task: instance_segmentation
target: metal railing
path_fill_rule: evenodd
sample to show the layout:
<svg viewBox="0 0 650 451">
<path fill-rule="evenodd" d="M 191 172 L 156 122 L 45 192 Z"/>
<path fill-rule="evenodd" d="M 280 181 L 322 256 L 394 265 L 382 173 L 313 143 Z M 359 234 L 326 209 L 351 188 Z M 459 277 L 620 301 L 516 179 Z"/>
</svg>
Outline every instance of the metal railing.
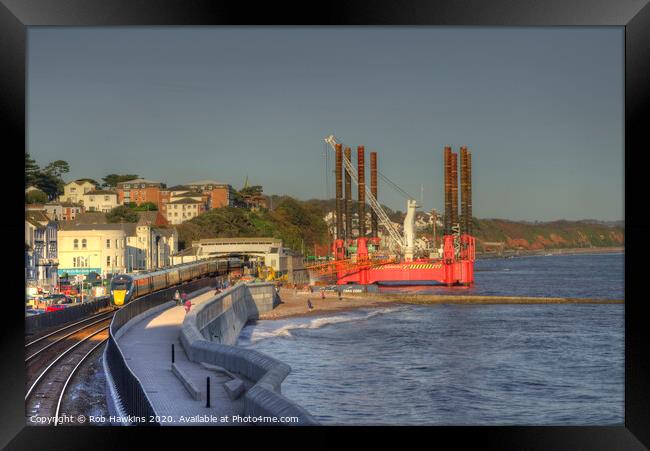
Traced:
<svg viewBox="0 0 650 451">
<path fill-rule="evenodd" d="M 126 323 L 138 315 L 172 300 L 173 294 L 179 287 L 175 286 L 136 299 L 123 306 L 114 316 L 109 329 L 109 336 L 105 352 L 107 366 L 106 370 L 110 373 L 119 402 L 125 414 L 135 419 L 131 424 L 160 425 L 155 419 L 156 414 L 138 378 L 127 365 L 126 361 L 115 335 Z M 202 279 L 181 285 L 186 291 L 194 291 L 207 286 L 212 286 L 216 285 L 216 279 L 207 277 Z"/>
</svg>

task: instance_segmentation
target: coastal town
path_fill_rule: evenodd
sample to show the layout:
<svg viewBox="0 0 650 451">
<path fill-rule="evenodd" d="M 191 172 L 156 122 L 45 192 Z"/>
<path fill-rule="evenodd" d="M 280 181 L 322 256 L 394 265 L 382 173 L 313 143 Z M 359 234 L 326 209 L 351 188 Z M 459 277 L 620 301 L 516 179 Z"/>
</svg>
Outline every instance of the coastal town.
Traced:
<svg viewBox="0 0 650 451">
<path fill-rule="evenodd" d="M 267 196 L 260 185 L 249 185 L 247 177 L 240 189 L 216 180 L 201 180 L 170 186 L 163 182 L 140 177 L 134 174 L 109 174 L 99 182 L 88 177 L 65 182 L 62 176 L 70 170 L 67 162 L 58 160 L 41 169 L 26 155 L 27 177 L 25 193 L 25 267 L 27 316 L 108 295 L 107 288 L 113 275 L 146 272 L 218 256 L 244 256 L 247 264 L 243 271 L 259 279 L 305 285 L 310 281 L 307 266 L 332 259 L 331 245 L 338 228 L 335 200 L 301 202 L 287 196 Z M 594 222 L 545 224 L 473 219 L 477 233 L 477 253 L 482 258 L 540 254 L 620 251 L 625 240 L 620 225 Z M 434 258 L 442 254 L 442 233 L 445 215 L 433 211 L 417 212 L 414 219 L 414 249 L 417 256 Z M 360 224 L 371 228 L 376 219 L 368 206 L 361 210 L 359 200 L 352 201 L 351 191 L 347 188 L 341 205 L 348 237 L 360 236 Z M 385 208 L 390 216 L 390 226 L 402 234 L 404 213 Z M 312 226 L 296 232 L 295 225 L 304 223 L 304 217 L 310 215 Z M 385 229 L 376 229 L 374 233 L 391 247 Z M 269 221 L 264 226 L 255 228 L 246 225 Z M 225 216 L 215 223 L 208 222 L 220 215 Z M 361 214 L 367 218 L 364 222 L 358 221 Z M 287 224 L 277 221 L 280 216 Z"/>
</svg>

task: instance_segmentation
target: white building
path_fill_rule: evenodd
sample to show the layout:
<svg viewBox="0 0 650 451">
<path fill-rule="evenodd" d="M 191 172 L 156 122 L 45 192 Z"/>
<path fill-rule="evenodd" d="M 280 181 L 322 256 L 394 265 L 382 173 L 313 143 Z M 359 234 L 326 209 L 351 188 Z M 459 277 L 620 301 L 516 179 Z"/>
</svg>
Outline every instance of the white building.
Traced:
<svg viewBox="0 0 650 451">
<path fill-rule="evenodd" d="M 67 202 L 78 203 L 82 200 L 82 196 L 87 193 L 96 189 L 96 186 L 90 182 L 83 180 L 85 181 L 73 181 L 65 184 L 64 189 L 64 194 L 58 197 L 59 202 Z"/>
<path fill-rule="evenodd" d="M 89 266 L 94 270 L 101 269 L 100 274 L 116 273 L 112 271 L 130 272 L 141 270 L 151 270 L 171 265 L 171 255 L 177 252 L 178 246 L 178 236 L 176 230 L 172 228 L 168 228 L 163 224 L 159 226 L 155 224 L 165 220 L 156 211 L 138 213 L 139 219 L 137 223 L 108 223 L 104 213 L 87 213 L 79 216 L 75 222 L 62 224 L 61 228 L 69 232 L 78 231 L 76 238 L 80 239 L 87 238 L 86 245 L 90 246 L 89 231 L 102 236 L 105 241 L 105 249 L 122 249 L 121 243 L 113 244 L 107 240 L 124 239 L 124 249 L 116 252 L 106 250 L 100 260 L 88 260 L 105 264 L 98 266 Z M 71 267 L 76 273 L 86 273 L 92 270 L 79 271 L 78 267 Z M 68 259 L 65 264 L 75 264 L 73 260 Z M 106 257 L 112 252 L 113 256 L 110 260 Z M 81 241 L 78 248 L 73 250 L 82 250 Z M 60 269 L 59 273 L 66 272 Z M 98 253 L 96 248 L 93 253 Z M 119 236 L 113 236 L 116 232 Z"/>
<path fill-rule="evenodd" d="M 119 206 L 118 199 L 118 193 L 113 191 L 103 190 L 93 190 L 86 193 L 81 196 L 81 201 L 86 211 L 95 212 L 102 212 L 106 213 L 111 211 L 115 207 Z"/>
<path fill-rule="evenodd" d="M 205 211 L 205 205 L 198 195 L 199 199 L 188 197 L 181 198 L 167 203 L 166 206 L 166 219 L 171 224 L 180 224 L 200 215 Z"/>
<path fill-rule="evenodd" d="M 70 275 L 96 273 L 104 277 L 110 274 L 124 273 L 127 268 L 127 231 L 119 224 L 82 224 L 62 223 L 58 233 L 59 249 L 59 275 L 66 274 Z"/>
</svg>

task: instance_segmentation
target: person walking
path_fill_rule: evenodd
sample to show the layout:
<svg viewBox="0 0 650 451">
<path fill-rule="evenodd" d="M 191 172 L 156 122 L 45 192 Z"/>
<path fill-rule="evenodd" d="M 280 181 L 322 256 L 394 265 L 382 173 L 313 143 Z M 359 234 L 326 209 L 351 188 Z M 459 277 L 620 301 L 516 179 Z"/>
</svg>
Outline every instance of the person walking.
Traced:
<svg viewBox="0 0 650 451">
<path fill-rule="evenodd" d="M 181 304 L 181 296 L 179 290 L 176 290 L 173 298 L 177 306 L 180 306 Z"/>
<path fill-rule="evenodd" d="M 323 299 L 324 301 L 325 297 L 325 293 L 324 289 L 322 290 L 321 291 L 321 299 Z"/>
<path fill-rule="evenodd" d="M 338 300 L 341 301 L 342 301 L 342 289 L 339 288 L 338 291 Z"/>
<path fill-rule="evenodd" d="M 190 311 L 192 304 L 190 300 L 186 300 L 184 304 L 184 306 L 186 314 Z"/>
<path fill-rule="evenodd" d="M 181 295 L 181 305 L 185 305 L 188 300 L 188 296 L 186 292 L 184 290 Z"/>
<path fill-rule="evenodd" d="M 309 311 L 312 311 L 313 310 L 313 306 L 310 299 L 307 299 L 307 304 Z"/>
</svg>

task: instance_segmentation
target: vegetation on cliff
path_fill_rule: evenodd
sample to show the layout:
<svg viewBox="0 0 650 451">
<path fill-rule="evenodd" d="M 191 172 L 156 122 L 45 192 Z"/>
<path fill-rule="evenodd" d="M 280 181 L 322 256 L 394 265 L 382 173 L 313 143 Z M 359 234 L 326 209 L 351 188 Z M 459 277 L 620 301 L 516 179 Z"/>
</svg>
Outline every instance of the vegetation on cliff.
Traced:
<svg viewBox="0 0 650 451">
<path fill-rule="evenodd" d="M 557 248 L 575 248 L 624 246 L 624 227 L 619 225 L 610 225 L 595 221 L 573 221 L 561 220 L 549 222 L 518 222 L 500 219 L 473 219 L 474 233 L 477 238 L 479 250 L 482 250 L 482 242 L 503 242 L 506 249 L 525 249 L 529 250 Z"/>
<path fill-rule="evenodd" d="M 267 196 L 269 209 L 222 208 L 211 210 L 189 221 L 177 226 L 181 247 L 189 247 L 193 240 L 215 237 L 245 237 L 266 236 L 280 238 L 287 247 L 310 254 L 317 248 L 319 254 L 326 253 L 330 239 L 324 219 L 328 212 L 334 211 L 335 205 L 334 199 L 323 200 L 315 199 L 304 201 L 297 200 L 289 196 L 274 196 Z M 534 222 L 512 221 L 501 219 L 473 219 L 474 233 L 477 239 L 477 251 L 484 251 L 483 243 L 503 243 L 505 249 L 523 249 L 528 250 L 562 248 L 578 248 L 624 246 L 624 228 L 622 224 L 600 222 L 593 220 L 573 221 L 561 220 L 550 222 Z M 385 208 L 392 222 L 401 223 L 405 213 Z M 417 235 L 431 237 L 431 231 L 425 230 Z M 440 227 L 437 232 L 439 239 L 441 231 Z"/>
<path fill-rule="evenodd" d="M 270 209 L 249 210 L 242 208 L 229 207 L 210 210 L 182 224 L 176 226 L 179 234 L 179 243 L 183 248 L 191 246 L 191 241 L 203 238 L 222 237 L 273 237 L 282 239 L 284 246 L 300 251 L 304 248 L 312 249 L 314 245 L 321 245 L 327 242 L 327 227 L 323 219 L 321 211 L 306 203 L 289 197 L 284 196 Z"/>
</svg>

